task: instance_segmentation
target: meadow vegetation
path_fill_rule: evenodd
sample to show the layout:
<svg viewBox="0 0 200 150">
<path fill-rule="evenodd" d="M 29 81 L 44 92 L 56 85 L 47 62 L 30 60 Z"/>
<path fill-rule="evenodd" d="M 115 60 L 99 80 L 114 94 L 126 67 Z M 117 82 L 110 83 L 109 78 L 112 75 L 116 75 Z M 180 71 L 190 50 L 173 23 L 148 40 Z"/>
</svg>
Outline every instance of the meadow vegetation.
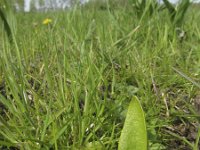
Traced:
<svg viewBox="0 0 200 150">
<path fill-rule="evenodd" d="M 168 7 L 169 9 L 154 3 L 146 4 L 142 12 L 137 8 L 144 7 L 131 1 L 116 0 L 104 2 L 92 2 L 82 6 L 76 6 L 72 9 L 66 11 L 18 13 L 4 15 L 8 18 L 8 25 L 0 19 L 0 123 L 0 149 L 77 149 L 97 149 L 108 150 L 117 149 L 120 135 L 125 119 L 128 106 L 133 96 L 137 96 L 141 103 L 145 114 L 147 129 L 149 149 L 198 149 L 200 132 L 199 127 L 200 103 L 200 53 L 200 16 L 199 5 L 193 3 L 181 17 L 176 8 Z M 44 23 L 45 18 L 51 20 Z M 7 25 L 11 29 L 6 29 Z"/>
</svg>

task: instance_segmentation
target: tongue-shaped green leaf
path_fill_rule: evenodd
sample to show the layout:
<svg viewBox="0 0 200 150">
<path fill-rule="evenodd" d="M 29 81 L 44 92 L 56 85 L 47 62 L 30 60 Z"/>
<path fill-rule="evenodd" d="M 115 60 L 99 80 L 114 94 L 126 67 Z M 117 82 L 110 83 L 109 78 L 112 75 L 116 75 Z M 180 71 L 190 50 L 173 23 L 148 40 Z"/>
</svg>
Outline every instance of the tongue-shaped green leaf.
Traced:
<svg viewBox="0 0 200 150">
<path fill-rule="evenodd" d="M 133 97 L 132 101 L 130 102 L 124 126 L 122 130 L 121 137 L 120 137 L 118 149 L 121 150 L 146 150 L 147 148 L 147 136 L 145 120 L 144 113 L 141 106 L 140 102 L 137 97 Z"/>
</svg>

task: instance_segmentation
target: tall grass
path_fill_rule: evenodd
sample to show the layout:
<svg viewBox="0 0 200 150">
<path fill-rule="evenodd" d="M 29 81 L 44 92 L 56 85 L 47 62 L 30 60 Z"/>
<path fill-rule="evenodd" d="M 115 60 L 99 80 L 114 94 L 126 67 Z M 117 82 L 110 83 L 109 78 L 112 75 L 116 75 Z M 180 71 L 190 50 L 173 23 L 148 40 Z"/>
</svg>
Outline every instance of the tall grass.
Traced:
<svg viewBox="0 0 200 150">
<path fill-rule="evenodd" d="M 171 20 L 172 23 L 176 26 L 180 26 L 184 18 L 184 16 L 186 12 L 190 5 L 190 1 L 188 0 L 181 0 L 177 6 L 173 6 L 168 0 L 163 0 L 164 3 L 169 12 Z"/>
<path fill-rule="evenodd" d="M 177 74 L 172 68 L 178 68 L 199 82 L 199 65 L 200 61 L 199 44 L 200 33 L 198 28 L 199 22 L 191 17 L 198 18 L 199 12 L 194 15 L 193 8 L 190 8 L 181 27 L 186 33 L 185 38 L 181 39 L 177 35 L 177 31 L 173 29 L 169 14 L 165 10 L 140 19 L 137 13 L 133 13 L 133 8 L 128 9 L 114 4 L 113 10 L 110 3 L 105 3 L 105 9 L 94 9 L 94 6 L 77 7 L 66 12 L 31 13 L 27 14 L 21 13 L 14 15 L 18 23 L 13 26 L 6 22 L 10 17 L 5 15 L 2 9 L 4 27 L 1 26 L 0 63 L 0 108 L 0 148 L 35 149 L 116 149 L 126 115 L 128 105 L 134 95 L 140 99 L 146 115 L 147 129 L 150 149 L 157 149 L 161 148 L 168 149 L 177 148 L 177 143 L 185 148 L 192 147 L 192 142 L 197 140 L 189 137 L 186 132 L 180 132 L 178 127 L 186 125 L 195 126 L 198 121 L 199 115 L 192 104 L 198 90 L 189 82 Z M 43 26 L 42 21 L 47 18 L 52 19 L 51 23 Z M 14 42 L 10 41 L 6 33 L 14 38 Z M 180 136 L 185 137 L 180 140 Z"/>
</svg>

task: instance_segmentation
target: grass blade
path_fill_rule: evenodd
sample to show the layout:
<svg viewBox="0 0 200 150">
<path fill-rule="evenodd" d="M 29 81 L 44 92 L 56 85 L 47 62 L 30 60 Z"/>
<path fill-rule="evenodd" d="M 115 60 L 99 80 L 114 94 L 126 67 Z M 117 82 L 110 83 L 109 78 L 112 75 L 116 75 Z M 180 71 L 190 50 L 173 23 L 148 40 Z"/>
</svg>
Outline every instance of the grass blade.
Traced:
<svg viewBox="0 0 200 150">
<path fill-rule="evenodd" d="M 192 83 L 199 88 L 200 88 L 200 84 L 196 82 L 192 79 L 180 71 L 173 67 L 171 68 L 175 71 L 180 75 Z"/>
<path fill-rule="evenodd" d="M 2 0 L 0 4 L 1 4 L 0 9 L 0 18 L 2 19 L 4 26 L 6 32 L 10 40 L 14 40 L 12 39 L 13 37 L 16 33 L 16 21 L 13 14 L 11 7 L 9 4 L 10 3 L 6 0 Z"/>
<path fill-rule="evenodd" d="M 198 144 L 199 146 L 200 133 L 200 127 L 199 127 L 196 139 L 194 147 L 194 150 L 198 150 L 199 149 Z"/>
</svg>

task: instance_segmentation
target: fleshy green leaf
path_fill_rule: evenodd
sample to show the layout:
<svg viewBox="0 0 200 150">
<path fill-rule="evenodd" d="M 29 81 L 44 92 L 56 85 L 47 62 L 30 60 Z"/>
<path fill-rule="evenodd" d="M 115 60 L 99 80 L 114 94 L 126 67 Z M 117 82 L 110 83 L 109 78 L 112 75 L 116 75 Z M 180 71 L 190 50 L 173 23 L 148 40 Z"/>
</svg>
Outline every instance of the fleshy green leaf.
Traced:
<svg viewBox="0 0 200 150">
<path fill-rule="evenodd" d="M 144 113 L 140 103 L 137 97 L 133 97 L 132 101 L 130 102 L 124 126 L 122 130 L 121 136 L 119 142 L 119 147 L 118 145 L 119 150 L 146 150 L 147 148 L 147 136 L 145 120 Z"/>
</svg>

